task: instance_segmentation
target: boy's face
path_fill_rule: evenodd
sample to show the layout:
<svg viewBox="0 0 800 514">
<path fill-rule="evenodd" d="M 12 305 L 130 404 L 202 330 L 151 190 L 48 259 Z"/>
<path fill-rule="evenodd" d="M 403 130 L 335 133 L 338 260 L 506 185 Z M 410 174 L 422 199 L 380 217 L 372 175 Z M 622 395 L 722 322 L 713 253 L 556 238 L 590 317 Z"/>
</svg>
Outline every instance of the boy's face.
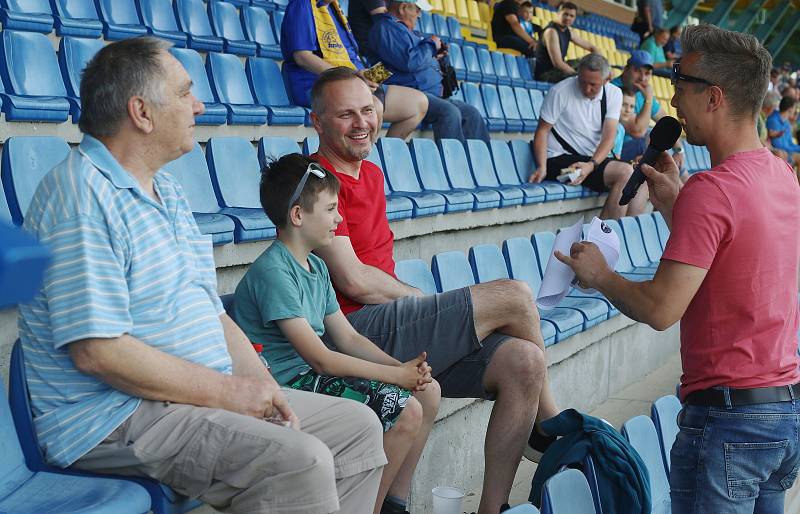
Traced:
<svg viewBox="0 0 800 514">
<path fill-rule="evenodd" d="M 312 249 L 330 245 L 333 239 L 335 230 L 342 219 L 338 211 L 338 197 L 329 191 L 325 190 L 319 193 L 311 211 L 302 210 L 303 222 L 300 230 Z"/>
<path fill-rule="evenodd" d="M 622 107 L 621 108 L 620 121 L 624 123 L 628 122 L 633 118 L 635 107 L 635 97 L 630 95 L 623 95 Z"/>
<path fill-rule="evenodd" d="M 529 7 L 524 7 L 519 9 L 519 14 L 520 18 L 526 21 L 530 21 L 532 17 L 533 13 L 533 9 Z"/>
</svg>

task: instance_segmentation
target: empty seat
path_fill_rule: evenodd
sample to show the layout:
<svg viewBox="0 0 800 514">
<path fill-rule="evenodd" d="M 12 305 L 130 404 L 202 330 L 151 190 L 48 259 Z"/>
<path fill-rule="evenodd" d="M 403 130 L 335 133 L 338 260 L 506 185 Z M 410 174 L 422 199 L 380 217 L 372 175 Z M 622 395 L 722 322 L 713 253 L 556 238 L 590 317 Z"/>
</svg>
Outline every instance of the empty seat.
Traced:
<svg viewBox="0 0 800 514">
<path fill-rule="evenodd" d="M 102 34 L 103 26 L 99 19 L 94 2 L 93 0 L 53 0 L 52 5 L 54 12 L 55 27 L 57 36 L 71 36 L 95 38 L 99 38 Z"/>
<path fill-rule="evenodd" d="M 262 167 L 267 163 L 271 161 L 276 160 L 285 155 L 295 153 L 299 153 L 300 149 L 296 141 L 289 137 L 277 136 L 265 136 L 260 139 L 258 146 L 258 158 L 259 162 Z"/>
<path fill-rule="evenodd" d="M 469 163 L 471 173 L 476 185 L 480 188 L 485 188 L 495 190 L 500 193 L 501 199 L 501 207 L 506 207 L 523 204 L 524 199 L 524 195 L 520 187 L 501 185 L 499 182 L 495 173 L 493 162 L 489 150 L 484 141 L 472 139 L 467 139 L 465 147 Z"/>
<path fill-rule="evenodd" d="M 265 10 L 261 8 L 252 6 L 241 7 L 241 18 L 247 39 L 256 43 L 259 57 L 266 57 L 281 60 L 282 56 L 281 50 L 272 28 L 271 19 L 271 15 Z"/>
<path fill-rule="evenodd" d="M 179 28 L 176 20 L 174 11 L 170 0 L 148 0 L 139 3 L 142 21 L 151 35 L 170 41 L 176 46 L 185 47 L 187 43 L 187 36 Z"/>
<path fill-rule="evenodd" d="M 651 407 L 651 417 L 656 428 L 659 439 L 662 457 L 667 475 L 669 475 L 671 465 L 670 456 L 670 452 L 679 431 L 677 421 L 677 417 L 682 407 L 678 398 L 674 395 L 667 395 L 656 400 Z"/>
<path fill-rule="evenodd" d="M 481 93 L 478 84 L 471 82 L 461 82 L 460 87 L 464 97 L 464 101 L 477 109 L 483 119 L 487 120 L 487 113 Z"/>
<path fill-rule="evenodd" d="M 522 183 L 527 183 L 530 176 L 535 170 L 535 166 L 533 154 L 531 150 L 529 141 L 514 139 L 509 142 L 516 167 L 517 173 Z M 565 199 L 565 188 L 556 182 L 548 181 L 544 181 L 538 184 L 545 189 L 545 200 L 549 201 Z"/>
<path fill-rule="evenodd" d="M 525 81 L 525 85 L 529 85 L 533 82 L 533 78 L 528 60 L 523 56 L 519 55 L 512 57 L 516 60 L 517 64 L 518 71 L 522 79 Z"/>
<path fill-rule="evenodd" d="M 409 259 L 396 262 L 395 267 L 395 274 L 399 280 L 418 289 L 428 296 L 436 293 L 436 284 L 429 266 L 425 262 L 420 259 Z"/>
<path fill-rule="evenodd" d="M 3 190 L 2 183 L 0 183 L 0 224 L 12 225 L 12 218 L 5 191 Z"/>
<path fill-rule="evenodd" d="M 639 415 L 625 422 L 622 428 L 622 433 L 639 455 L 646 466 L 650 479 L 650 487 L 652 506 L 651 514 L 667 514 L 671 511 L 670 488 L 668 479 L 663 462 L 656 429 L 651 419 L 643 415 Z"/>
<path fill-rule="evenodd" d="M 506 53 L 502 53 L 503 58 L 506 64 L 506 68 L 511 82 L 511 85 L 515 87 L 523 87 L 526 85 L 526 81 L 520 74 L 516 58 L 512 55 Z"/>
<path fill-rule="evenodd" d="M 147 29 L 142 23 L 133 0 L 96 0 L 96 4 L 103 27 L 104 38 L 108 40 L 118 40 L 140 36 L 147 34 Z"/>
<path fill-rule="evenodd" d="M 272 26 L 275 37 L 279 44 L 280 44 L 282 22 L 286 11 L 280 10 L 275 10 L 272 15 Z"/>
<path fill-rule="evenodd" d="M 649 257 L 645 249 L 642 233 L 640 227 L 635 218 L 631 217 L 623 217 L 618 220 L 622 228 L 625 239 L 625 245 L 628 251 L 632 264 L 637 267 L 651 267 L 655 270 L 656 264 Z"/>
<path fill-rule="evenodd" d="M 14 136 L 5 141 L 2 150 L 2 168 L 0 172 L 10 213 L 14 224 L 21 225 L 28 208 L 41 179 L 54 167 L 65 159 L 70 150 L 68 144 L 61 138 L 50 136 Z"/>
<path fill-rule="evenodd" d="M 446 204 L 444 197 L 436 193 L 423 191 L 414 172 L 413 162 L 408 147 L 402 139 L 384 137 L 379 140 L 378 146 L 384 165 L 384 172 L 391 191 L 398 195 L 407 197 L 414 203 L 413 217 L 419 217 L 444 213 Z"/>
<path fill-rule="evenodd" d="M 466 80 L 467 71 L 460 44 L 452 43 L 449 46 L 448 54 L 450 62 L 454 69 L 458 80 Z"/>
<path fill-rule="evenodd" d="M 447 23 L 445 17 L 440 14 L 435 13 L 431 15 L 434 28 L 434 33 L 441 38 L 444 42 L 449 42 L 451 37 Z"/>
<path fill-rule="evenodd" d="M 523 121 L 519 110 L 517 104 L 514 92 L 510 86 L 504 85 L 497 86 L 497 91 L 502 109 L 506 122 L 506 132 L 521 132 L 523 129 Z"/>
<path fill-rule="evenodd" d="M 59 43 L 58 60 L 66 88 L 68 101 L 70 102 L 70 111 L 73 121 L 79 119 L 81 110 L 80 97 L 80 86 L 81 72 L 89 61 L 104 45 L 101 40 L 69 37 L 63 37 Z"/>
<path fill-rule="evenodd" d="M 276 62 L 272 59 L 251 57 L 246 60 L 245 71 L 255 96 L 256 102 L 267 107 L 269 125 L 303 125 L 307 112 L 301 107 L 291 104 L 288 97 L 280 70 Z"/>
<path fill-rule="evenodd" d="M 235 242 L 269 239 L 276 237 L 276 227 L 267 217 L 261 207 L 259 194 L 260 168 L 256 152 L 249 141 L 236 137 L 216 137 L 210 139 L 206 145 L 206 157 L 217 196 L 218 203 L 222 206 L 221 212 L 233 218 L 236 225 L 234 235 Z"/>
<path fill-rule="evenodd" d="M 512 82 L 509 74 L 503 52 L 491 51 L 490 53 L 498 85 L 512 86 Z"/>
<path fill-rule="evenodd" d="M 472 82 L 480 82 L 482 79 L 482 75 L 480 66 L 475 48 L 470 46 L 463 46 L 462 49 L 466 70 L 466 74 L 465 79 Z"/>
<path fill-rule="evenodd" d="M 522 132 L 534 132 L 538 125 L 538 118 L 533 108 L 528 90 L 522 87 L 514 87 L 513 90 L 522 123 Z"/>
<path fill-rule="evenodd" d="M 451 16 L 446 17 L 446 22 L 451 42 L 459 42 L 463 44 L 470 44 L 469 42 L 465 41 L 462 32 L 461 26 L 461 22 L 457 19 Z"/>
<path fill-rule="evenodd" d="M 616 232 L 620 240 L 620 248 L 619 259 L 614 270 L 631 280 L 636 280 L 640 281 L 652 278 L 656 269 L 654 265 L 649 264 L 645 266 L 636 266 L 632 263 L 630 255 L 627 249 L 627 239 L 623 229 L 618 220 L 607 219 L 603 221 Z M 641 244 L 637 251 L 637 255 L 645 253 Z"/>
<path fill-rule="evenodd" d="M 472 210 L 475 199 L 474 195 L 470 192 L 462 190 L 452 190 L 447 180 L 438 150 L 433 140 L 424 138 L 413 138 L 410 144 L 411 152 L 417 177 L 422 187 L 426 191 L 435 192 L 443 196 L 446 202 L 445 213 Z"/>
<path fill-rule="evenodd" d="M 206 6 L 202 0 L 174 0 L 175 4 L 175 11 L 180 29 L 187 34 L 187 43 L 189 47 L 199 51 L 219 52 L 223 50 L 224 43 L 222 38 L 216 36 L 213 31 L 206 12 Z"/>
<path fill-rule="evenodd" d="M 55 53 L 47 36 L 38 33 L 3 30 L 0 42 L 2 46 L 2 65 L 0 71 L 7 90 L 2 95 L 3 102 L 2 109 L 8 121 L 35 121 L 58 122 L 66 121 L 69 115 L 70 107 L 66 98 L 67 94 L 58 65 Z"/>
<path fill-rule="evenodd" d="M 247 40 L 244 35 L 239 17 L 235 6 L 229 2 L 219 1 L 210 1 L 208 4 L 208 13 L 214 33 L 223 39 L 224 45 L 224 52 L 239 55 L 248 56 L 252 56 L 256 55 L 257 48 L 256 43 Z"/>
<path fill-rule="evenodd" d="M 223 54 L 212 52 L 207 55 L 206 68 L 210 81 L 221 103 L 225 105 L 228 110 L 228 123 L 235 124 L 262 125 L 266 123 L 268 118 L 268 112 L 265 106 L 256 104 L 253 98 L 244 69 L 237 56 L 229 54 Z"/>
<path fill-rule="evenodd" d="M 531 104 L 535 113 L 537 121 L 539 116 L 544 99 L 544 94 L 539 90 L 532 89 L 528 91 L 531 99 Z"/>
<path fill-rule="evenodd" d="M 427 11 L 421 11 L 417 22 L 416 29 L 424 35 L 434 35 L 435 31 L 433 23 L 432 14 Z"/>
<path fill-rule="evenodd" d="M 524 204 L 538 203 L 545 201 L 545 189 L 538 184 L 527 183 L 521 183 L 516 173 L 515 167 L 512 154 L 507 142 L 500 140 L 492 139 L 490 142 L 490 150 L 492 157 L 492 161 L 500 184 L 508 186 L 514 186 L 522 190 L 524 197 Z"/>
<path fill-rule="evenodd" d="M 431 268 L 438 291 L 443 292 L 475 285 L 475 279 L 469 263 L 466 256 L 461 251 L 449 251 L 433 255 Z"/>
<path fill-rule="evenodd" d="M 17 227 L 12 226 L 10 216 L 4 195 L 0 191 L 0 239 L 3 243 L 0 247 L 0 309 L 10 308 L 21 302 L 27 302 L 39 292 L 42 280 L 49 266 L 51 258 L 50 253 L 46 246 L 41 244 L 30 234 Z M 3 450 L 4 459 L 8 457 L 7 451 L 4 446 L 4 442 L 0 441 L 0 446 Z"/>
<path fill-rule="evenodd" d="M 202 58 L 198 52 L 192 49 L 183 49 L 171 48 L 170 51 L 175 58 L 180 61 L 192 80 L 192 92 L 195 97 L 205 105 L 205 112 L 200 116 L 195 117 L 196 124 L 217 125 L 226 123 L 228 116 L 228 110 L 225 106 L 218 102 L 211 88 Z"/>
<path fill-rule="evenodd" d="M 499 191 L 478 187 L 469 171 L 469 161 L 464 148 L 460 141 L 452 139 L 440 139 L 437 143 L 448 180 L 452 188 L 470 191 L 474 197 L 473 210 L 479 210 L 500 207 L 501 199 Z"/>
<path fill-rule="evenodd" d="M 649 212 L 635 217 L 641 231 L 644 244 L 645 251 L 649 260 L 654 263 L 660 261 L 662 254 L 662 249 L 655 221 L 653 217 Z"/>
<path fill-rule="evenodd" d="M 652 214 L 656 225 L 662 250 L 665 249 L 669 235 L 670 231 L 662 214 L 655 210 Z"/>
<path fill-rule="evenodd" d="M 595 514 L 595 508 L 588 482 L 583 474 L 579 470 L 567 468 L 561 471 L 553 476 L 545 482 L 542 492 L 542 514 L 559 514 L 563 513 L 576 514 Z"/>
<path fill-rule="evenodd" d="M 482 82 L 497 85 L 497 76 L 494 68 L 493 61 L 487 48 L 478 48 L 477 51 L 478 60 L 482 75 Z"/>
<path fill-rule="evenodd" d="M 319 135 L 313 135 L 305 137 L 302 144 L 302 151 L 304 155 L 310 155 L 316 153 L 318 149 L 319 145 Z"/>
<path fill-rule="evenodd" d="M 492 84 L 483 83 L 479 86 L 486 114 L 485 118 L 489 131 L 505 131 L 507 127 L 505 116 L 502 108 L 496 86 Z"/>
<path fill-rule="evenodd" d="M 378 150 L 377 145 L 373 145 L 368 156 L 364 159 L 378 167 L 383 175 L 384 193 L 385 194 L 387 219 L 391 221 L 401 219 L 407 219 L 412 217 L 414 213 L 414 204 L 411 199 L 405 196 L 392 192 L 388 181 L 386 178 L 380 154 Z M 318 138 L 316 143 L 318 144 Z"/>
<path fill-rule="evenodd" d="M 3 0 L 0 12 L 0 21 L 5 29 L 41 32 L 47 34 L 53 29 L 54 21 L 48 0 Z"/>
</svg>

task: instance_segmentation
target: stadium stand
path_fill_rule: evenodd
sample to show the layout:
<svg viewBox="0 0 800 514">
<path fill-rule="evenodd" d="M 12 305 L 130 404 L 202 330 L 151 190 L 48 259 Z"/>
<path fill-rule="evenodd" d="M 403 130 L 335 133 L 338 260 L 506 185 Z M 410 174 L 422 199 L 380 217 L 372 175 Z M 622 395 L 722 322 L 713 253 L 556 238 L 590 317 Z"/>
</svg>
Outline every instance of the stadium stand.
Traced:
<svg viewBox="0 0 800 514">
<path fill-rule="evenodd" d="M 103 26 L 99 19 L 93 0 L 55 0 L 52 2 L 56 35 L 61 37 L 68 36 L 98 38 L 102 35 Z"/>
</svg>

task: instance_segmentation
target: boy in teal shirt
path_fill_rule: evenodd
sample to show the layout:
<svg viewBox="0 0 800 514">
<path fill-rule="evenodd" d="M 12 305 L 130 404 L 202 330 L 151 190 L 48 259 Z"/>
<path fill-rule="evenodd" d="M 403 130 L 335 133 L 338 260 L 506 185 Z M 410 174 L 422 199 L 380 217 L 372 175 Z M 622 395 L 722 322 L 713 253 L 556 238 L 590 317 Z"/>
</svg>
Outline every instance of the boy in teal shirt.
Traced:
<svg viewBox="0 0 800 514">
<path fill-rule="evenodd" d="M 439 385 L 432 380 L 425 353 L 404 364 L 387 355 L 353 329 L 339 308 L 325 262 L 311 252 L 315 249 L 330 244 L 341 218 L 337 209 L 339 185 L 337 178 L 311 159 L 299 154 L 290 154 L 268 164 L 263 168 L 260 189 L 261 203 L 268 217 L 278 228 L 278 238 L 251 266 L 236 289 L 235 310 L 237 322 L 253 343 L 262 344 L 273 375 L 278 383 L 291 388 L 348 398 L 364 403 L 375 411 L 384 426 L 384 448 L 388 462 L 384 469 L 377 498 L 375 513 L 403 513 L 413 473 L 435 419 L 440 397 Z M 336 345 L 336 351 L 329 349 L 320 338 L 326 332 Z"/>
</svg>

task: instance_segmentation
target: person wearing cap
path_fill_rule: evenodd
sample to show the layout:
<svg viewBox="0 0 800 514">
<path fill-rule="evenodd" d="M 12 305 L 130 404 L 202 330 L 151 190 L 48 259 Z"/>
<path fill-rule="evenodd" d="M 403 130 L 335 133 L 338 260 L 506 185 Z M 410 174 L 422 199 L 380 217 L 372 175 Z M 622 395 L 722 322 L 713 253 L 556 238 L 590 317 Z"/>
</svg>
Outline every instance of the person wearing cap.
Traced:
<svg viewBox="0 0 800 514">
<path fill-rule="evenodd" d="M 374 140 L 383 120 L 391 123 L 386 135 L 405 139 L 417 127 L 428 110 L 427 100 L 423 94 L 410 88 L 380 85 L 363 77 L 364 66 L 358 53 L 358 47 L 337 0 L 289 0 L 281 28 L 281 49 L 284 60 L 283 69 L 287 76 L 287 89 L 296 105 L 310 107 L 310 90 L 318 75 L 327 69 L 338 66 L 344 66 L 358 71 L 370 87 L 376 99 L 375 106 L 379 122 L 372 136 Z"/>
<path fill-rule="evenodd" d="M 481 114 L 474 106 L 453 98 L 442 99 L 442 76 L 439 61 L 447 56 L 447 46 L 436 36 L 423 36 L 414 29 L 421 12 L 432 10 L 428 0 L 389 0 L 388 12 L 373 16 L 374 23 L 369 36 L 371 50 L 393 75 L 385 83 L 417 89 L 427 96 L 428 108 L 423 123 L 431 123 L 435 139 L 480 139 L 489 143 L 489 133 Z"/>
<path fill-rule="evenodd" d="M 577 5 L 571 2 L 562 2 L 559 6 L 556 19 L 546 26 L 542 34 L 542 40 L 535 52 L 536 62 L 534 70 L 534 76 L 536 80 L 554 83 L 558 82 L 577 73 L 573 66 L 577 66 L 577 60 L 568 62 L 564 61 L 571 42 L 593 53 L 599 53 L 597 48 L 590 42 L 569 31 L 577 16 Z"/>
<path fill-rule="evenodd" d="M 646 149 L 650 120 L 657 121 L 667 115 L 654 95 L 654 90 L 651 82 L 654 66 L 652 55 L 642 50 L 634 50 L 631 55 L 621 75 L 614 79 L 611 83 L 624 90 L 636 91 L 634 117 L 623 124 L 626 134 L 621 159 L 625 161 L 633 160 L 637 156 L 642 155 Z M 682 144 L 679 139 L 673 147 L 673 157 L 679 168 L 683 166 L 684 161 Z"/>
</svg>

